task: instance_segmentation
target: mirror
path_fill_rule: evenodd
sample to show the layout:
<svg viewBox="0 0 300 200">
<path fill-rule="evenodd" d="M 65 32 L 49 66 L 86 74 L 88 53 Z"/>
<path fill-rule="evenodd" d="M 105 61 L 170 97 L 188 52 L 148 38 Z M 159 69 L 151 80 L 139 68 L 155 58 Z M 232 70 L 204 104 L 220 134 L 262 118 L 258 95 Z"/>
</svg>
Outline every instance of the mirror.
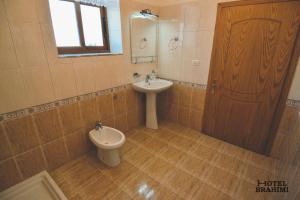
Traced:
<svg viewBox="0 0 300 200">
<path fill-rule="evenodd" d="M 157 51 L 158 29 L 158 16 L 153 14 L 152 14 L 150 10 L 142 10 L 141 12 L 135 13 L 130 17 L 130 33 L 131 55 L 131 61 L 133 64 L 144 63 L 157 63 Z"/>
</svg>

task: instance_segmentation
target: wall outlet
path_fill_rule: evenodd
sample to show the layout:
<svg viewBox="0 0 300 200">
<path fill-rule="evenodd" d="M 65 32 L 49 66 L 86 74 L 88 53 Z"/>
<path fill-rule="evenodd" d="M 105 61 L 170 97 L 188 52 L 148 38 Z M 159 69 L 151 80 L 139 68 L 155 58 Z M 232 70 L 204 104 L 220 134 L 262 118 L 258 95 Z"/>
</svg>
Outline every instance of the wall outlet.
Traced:
<svg viewBox="0 0 300 200">
<path fill-rule="evenodd" d="M 200 64 L 200 60 L 192 60 L 192 66 L 200 66 L 201 62 Z"/>
</svg>

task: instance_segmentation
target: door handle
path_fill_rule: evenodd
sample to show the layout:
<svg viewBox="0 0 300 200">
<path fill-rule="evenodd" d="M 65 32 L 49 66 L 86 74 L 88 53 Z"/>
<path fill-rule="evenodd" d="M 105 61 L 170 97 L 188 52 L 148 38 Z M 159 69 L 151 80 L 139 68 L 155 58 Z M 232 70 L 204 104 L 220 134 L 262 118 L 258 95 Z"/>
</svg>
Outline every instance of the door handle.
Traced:
<svg viewBox="0 0 300 200">
<path fill-rule="evenodd" d="M 215 94 L 215 93 L 217 86 L 217 80 L 212 80 L 211 89 L 211 94 Z"/>
</svg>

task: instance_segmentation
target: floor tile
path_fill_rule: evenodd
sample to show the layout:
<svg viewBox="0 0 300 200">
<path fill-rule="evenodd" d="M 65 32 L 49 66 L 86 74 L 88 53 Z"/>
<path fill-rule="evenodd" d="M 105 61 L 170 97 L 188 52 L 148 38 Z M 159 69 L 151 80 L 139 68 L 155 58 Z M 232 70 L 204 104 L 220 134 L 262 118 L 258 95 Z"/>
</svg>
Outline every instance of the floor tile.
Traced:
<svg viewBox="0 0 300 200">
<path fill-rule="evenodd" d="M 158 157 L 159 156 L 164 159 L 176 165 L 177 163 L 187 155 L 186 153 L 170 145 L 168 145 L 167 149 L 165 151 L 158 153 Z"/>
<path fill-rule="evenodd" d="M 149 176 L 143 172 L 141 171 L 137 171 L 139 172 L 136 172 L 127 177 L 126 181 L 125 181 L 120 185 L 121 189 L 134 198 L 146 198 L 147 196 L 151 196 L 151 193 L 154 193 L 158 187 L 159 183 Z"/>
<path fill-rule="evenodd" d="M 152 139 L 148 139 L 144 144 L 143 147 L 144 147 L 149 151 L 153 153 L 158 153 L 167 149 L 167 143 L 163 142 L 160 140 L 154 138 L 150 138 Z"/>
<path fill-rule="evenodd" d="M 139 127 L 126 133 L 126 141 L 120 150 L 121 162 L 118 166 L 114 167 L 107 166 L 98 159 L 95 149 L 87 154 L 77 159 L 68 162 L 50 173 L 53 178 L 68 198 L 72 200 L 125 200 L 129 199 L 144 200 L 187 200 L 191 199 L 198 200 L 226 200 L 233 199 L 237 200 L 260 199 L 270 199 L 269 194 L 259 194 L 254 192 L 257 180 L 267 180 L 272 179 L 275 166 L 278 166 L 275 161 L 264 156 L 259 155 L 222 141 L 205 135 L 193 130 L 174 123 L 166 122 L 162 122 L 158 130 L 153 130 L 143 127 Z"/>
<path fill-rule="evenodd" d="M 261 168 L 259 168 L 253 165 L 249 164 L 247 167 L 244 177 L 247 180 L 254 184 L 257 183 L 257 180 L 272 180 L 273 174 L 271 172 Z"/>
<path fill-rule="evenodd" d="M 233 198 L 228 195 L 227 194 L 220 191 L 213 187 L 206 184 L 203 184 L 201 190 L 200 190 L 194 195 L 193 199 L 198 200 L 198 199 L 205 200 L 232 200 Z"/>
<path fill-rule="evenodd" d="M 191 198 L 201 187 L 201 183 L 203 183 L 198 179 L 183 171 L 179 169 L 176 168 L 172 170 L 165 176 L 167 176 L 165 180 L 164 181 L 164 185 L 175 193 L 179 195 L 183 196 L 187 199 Z"/>
<path fill-rule="evenodd" d="M 233 173 L 237 175 L 238 176 L 243 175 L 247 168 L 247 164 L 238 159 L 227 154 L 223 154 L 221 153 L 217 155 L 216 160 L 214 163 L 216 166 L 225 170 Z"/>
<path fill-rule="evenodd" d="M 55 181 L 62 190 L 67 196 L 71 197 L 77 194 L 79 190 L 83 189 L 82 188 L 88 184 L 95 182 L 100 176 L 101 178 L 101 173 L 94 167 L 88 164 L 88 162 L 84 159 L 85 160 L 80 160 L 80 161 L 73 164 L 72 166 L 64 168 L 65 166 L 61 168 L 59 168 L 51 173 L 51 175 Z"/>
<path fill-rule="evenodd" d="M 231 174 L 217 167 L 215 167 L 208 176 L 206 181 L 211 185 L 212 185 L 219 190 L 222 191 L 227 194 L 234 195 L 237 191 L 239 185 L 241 181 L 241 179 L 237 176 Z"/>
<path fill-rule="evenodd" d="M 163 141 L 168 142 L 173 138 L 177 136 L 175 133 L 169 130 L 165 129 L 159 129 L 161 130 L 157 132 L 152 134 L 152 137 L 159 139 Z"/>
<path fill-rule="evenodd" d="M 150 153 L 151 152 L 145 150 L 141 148 L 137 150 L 129 153 L 125 158 L 125 160 L 126 160 L 135 166 L 139 168 L 142 168 L 146 163 L 147 162 L 152 158 L 153 158 L 154 155 Z"/>
<path fill-rule="evenodd" d="M 214 160 L 218 154 L 218 152 L 214 149 L 208 147 L 201 144 L 198 144 L 194 151 L 192 153 L 196 156 L 202 159 L 204 159 L 210 162 L 214 161 Z"/>
<path fill-rule="evenodd" d="M 181 160 L 183 161 L 176 165 L 185 170 L 190 174 L 200 179 L 205 179 L 209 171 L 212 170 L 213 166 L 208 162 L 197 157 L 191 155 L 187 155 L 184 159 Z"/>
<path fill-rule="evenodd" d="M 169 140 L 169 143 L 175 146 L 183 151 L 187 151 L 186 152 L 190 150 L 195 144 L 196 146 L 196 143 L 192 140 L 186 138 L 182 136 L 176 136 L 178 137 L 173 137 L 173 138 Z"/>
<path fill-rule="evenodd" d="M 114 167 L 106 167 L 102 169 L 101 168 L 101 173 L 102 173 L 108 177 L 114 182 L 118 184 L 125 182 L 126 178 L 132 174 L 136 173 L 138 170 L 137 168 L 130 163 L 125 160 L 122 160 L 120 164 L 118 166 Z"/>
<path fill-rule="evenodd" d="M 237 198 L 243 200 L 253 200 L 251 199 L 260 200 L 271 200 L 272 198 L 272 197 L 271 193 L 257 193 L 256 190 L 256 185 L 248 182 L 246 181 L 242 181 L 240 185 L 240 186 L 239 190 L 237 194 Z"/>
<path fill-rule="evenodd" d="M 152 159 L 144 168 L 143 171 L 156 180 L 160 182 L 162 182 L 165 177 L 165 176 L 169 170 L 170 171 L 173 167 L 172 164 L 170 164 L 166 161 L 160 158 L 157 157 Z"/>
<path fill-rule="evenodd" d="M 148 139 L 151 139 L 151 137 L 144 133 L 145 132 L 140 131 L 130 137 L 129 139 L 130 139 L 136 142 L 141 145 L 145 143 Z"/>
</svg>

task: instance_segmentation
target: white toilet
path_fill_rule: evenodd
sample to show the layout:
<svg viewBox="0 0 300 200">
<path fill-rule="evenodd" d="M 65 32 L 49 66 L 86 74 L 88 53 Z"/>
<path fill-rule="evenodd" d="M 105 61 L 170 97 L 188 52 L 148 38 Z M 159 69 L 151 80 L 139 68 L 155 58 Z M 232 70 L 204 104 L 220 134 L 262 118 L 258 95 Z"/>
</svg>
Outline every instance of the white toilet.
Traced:
<svg viewBox="0 0 300 200">
<path fill-rule="evenodd" d="M 89 137 L 92 142 L 96 145 L 97 149 L 97 155 L 100 160 L 107 165 L 113 167 L 113 166 L 117 166 L 120 162 L 119 148 L 124 144 L 125 140 L 125 135 L 120 131 L 110 127 L 104 126 L 98 130 L 95 129 L 89 132 Z"/>
</svg>

